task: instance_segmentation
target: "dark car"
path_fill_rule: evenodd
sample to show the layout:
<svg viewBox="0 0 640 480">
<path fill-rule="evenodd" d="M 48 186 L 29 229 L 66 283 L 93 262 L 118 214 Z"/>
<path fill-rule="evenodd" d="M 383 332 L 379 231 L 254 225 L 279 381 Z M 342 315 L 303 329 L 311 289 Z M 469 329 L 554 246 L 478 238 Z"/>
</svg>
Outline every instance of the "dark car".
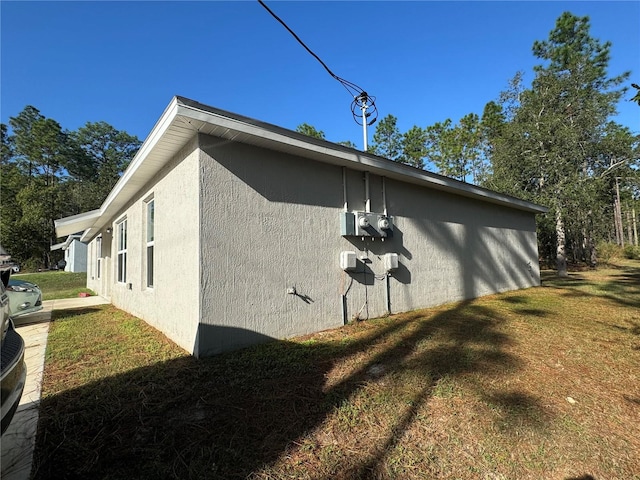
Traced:
<svg viewBox="0 0 640 480">
<path fill-rule="evenodd" d="M 16 330 L 10 317 L 9 298 L 6 290 L 12 270 L 8 254 L 0 247 L 0 318 L 2 322 L 2 333 L 0 349 L 1 357 L 0 371 L 1 425 L 1 433 L 3 434 L 9 425 L 18 406 L 24 389 L 26 378 L 26 366 L 24 360 L 25 345 L 23 340 Z"/>
</svg>

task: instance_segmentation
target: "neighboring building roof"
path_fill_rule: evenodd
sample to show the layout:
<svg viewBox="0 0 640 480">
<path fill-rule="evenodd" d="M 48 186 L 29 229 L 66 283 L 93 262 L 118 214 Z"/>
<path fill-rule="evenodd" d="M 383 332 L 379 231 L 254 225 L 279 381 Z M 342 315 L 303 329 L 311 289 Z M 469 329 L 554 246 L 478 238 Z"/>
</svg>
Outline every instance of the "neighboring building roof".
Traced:
<svg viewBox="0 0 640 480">
<path fill-rule="evenodd" d="M 175 96 L 169 104 L 125 172 L 105 200 L 100 209 L 55 221 L 56 230 L 59 237 L 85 230 L 81 241 L 91 240 L 127 203 L 178 151 L 198 133 L 206 134 L 327 163 L 373 173 L 382 176 L 500 205 L 535 213 L 545 213 L 549 209 L 539 205 L 386 159 L 372 154 L 304 135 L 297 132 L 205 105 L 183 97 Z"/>
<path fill-rule="evenodd" d="M 81 234 L 75 234 L 73 235 L 69 235 L 65 241 L 57 244 L 52 245 L 50 248 L 51 251 L 60 250 L 58 249 L 67 250 L 73 241 L 76 240 L 80 241 L 80 240 L 82 236 Z M 75 216 L 73 217 L 66 217 L 69 218 L 75 218 Z"/>
</svg>

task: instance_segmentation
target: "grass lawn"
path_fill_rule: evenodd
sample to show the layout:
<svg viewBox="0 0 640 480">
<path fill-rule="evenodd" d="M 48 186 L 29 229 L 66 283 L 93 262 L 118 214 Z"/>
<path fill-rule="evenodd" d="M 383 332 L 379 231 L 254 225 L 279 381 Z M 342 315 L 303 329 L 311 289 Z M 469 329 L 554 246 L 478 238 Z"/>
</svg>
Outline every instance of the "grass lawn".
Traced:
<svg viewBox="0 0 640 480">
<path fill-rule="evenodd" d="M 542 288 L 533 288 L 349 325 L 342 328 L 200 360 L 194 359 L 146 324 L 110 306 L 55 313 L 49 337 L 34 466 L 35 478 L 148 479 L 433 479 L 640 479 L 640 262 L 629 261 L 612 268 L 577 273 L 564 280 L 545 272 Z"/>
<path fill-rule="evenodd" d="M 61 271 L 49 271 L 38 273 L 16 274 L 12 276 L 17 279 L 34 283 L 40 287 L 43 295 L 43 300 L 46 300 L 77 297 L 79 293 L 84 292 L 94 295 L 95 293 L 86 288 L 86 272 L 73 273 Z"/>
</svg>

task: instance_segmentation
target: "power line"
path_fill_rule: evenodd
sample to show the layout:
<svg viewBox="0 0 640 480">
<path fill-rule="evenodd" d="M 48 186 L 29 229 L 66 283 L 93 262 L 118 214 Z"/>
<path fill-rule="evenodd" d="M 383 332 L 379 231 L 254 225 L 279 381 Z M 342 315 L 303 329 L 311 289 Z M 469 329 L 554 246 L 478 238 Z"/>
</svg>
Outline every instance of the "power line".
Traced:
<svg viewBox="0 0 640 480">
<path fill-rule="evenodd" d="M 351 109 L 354 120 L 360 125 L 372 125 L 377 119 L 377 108 L 375 105 L 375 97 L 368 95 L 362 88 L 355 84 L 334 74 L 328 66 L 323 62 L 321 58 L 310 49 L 287 24 L 270 9 L 262 0 L 257 0 L 280 24 L 284 26 L 287 30 L 305 49 L 310 54 L 316 59 L 333 78 L 340 82 L 353 98 Z M 371 113 L 366 111 L 372 109 Z M 357 113 L 358 109 L 362 113 Z"/>
</svg>

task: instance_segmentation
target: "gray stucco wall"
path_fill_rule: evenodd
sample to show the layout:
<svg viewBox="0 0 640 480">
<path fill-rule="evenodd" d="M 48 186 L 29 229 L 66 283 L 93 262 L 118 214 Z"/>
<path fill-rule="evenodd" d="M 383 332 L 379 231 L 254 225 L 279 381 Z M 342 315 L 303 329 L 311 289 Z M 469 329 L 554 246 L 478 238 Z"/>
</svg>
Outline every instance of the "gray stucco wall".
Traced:
<svg viewBox="0 0 640 480">
<path fill-rule="evenodd" d="M 103 230 L 104 269 L 101 283 L 94 278 L 88 286 L 107 297 L 116 306 L 146 321 L 191 353 L 195 344 L 199 315 L 199 195 L 197 186 L 199 175 L 199 154 L 197 148 L 197 138 L 195 138 L 146 185 L 141 188 L 138 195 L 109 223 L 115 234 L 109 235 Z M 147 288 L 146 271 L 146 205 L 151 197 L 155 201 L 154 288 Z M 127 244 L 127 283 L 117 283 L 117 265 L 116 222 L 127 218 L 128 239 Z M 88 278 L 96 275 L 88 274 Z"/>
<path fill-rule="evenodd" d="M 200 135 L 200 238 L 201 275 L 200 325 L 194 349 L 195 355 L 207 355 L 274 338 L 285 338 L 335 327 L 343 324 L 341 295 L 346 293 L 347 317 L 372 318 L 386 313 L 387 305 L 382 255 L 390 252 L 399 253 L 400 267 L 389 280 L 391 310 L 395 313 L 508 290 L 539 285 L 539 279 L 535 219 L 533 214 L 390 180 L 385 181 L 388 214 L 394 218 L 395 229 L 393 238 L 387 241 L 341 237 L 339 215 L 344 205 L 342 168 L 207 136 Z M 347 169 L 348 210 L 365 210 L 364 173 Z M 356 273 L 345 273 L 339 267 L 339 253 L 344 250 L 356 251 L 360 259 Z M 371 211 L 383 211 L 381 177 L 370 175 Z M 296 296 L 286 293 L 295 286 Z"/>
<path fill-rule="evenodd" d="M 302 160 L 239 144 L 229 143 L 209 136 L 201 136 L 201 237 L 202 291 L 199 354 L 205 355 L 246 345 L 270 338 L 283 338 L 341 325 L 340 305 L 337 300 L 341 271 L 335 267 L 341 247 L 335 236 L 339 224 L 337 213 L 342 201 L 341 169 L 315 162 L 311 167 Z M 298 295 L 287 294 L 287 288 L 295 287 Z"/>
</svg>

